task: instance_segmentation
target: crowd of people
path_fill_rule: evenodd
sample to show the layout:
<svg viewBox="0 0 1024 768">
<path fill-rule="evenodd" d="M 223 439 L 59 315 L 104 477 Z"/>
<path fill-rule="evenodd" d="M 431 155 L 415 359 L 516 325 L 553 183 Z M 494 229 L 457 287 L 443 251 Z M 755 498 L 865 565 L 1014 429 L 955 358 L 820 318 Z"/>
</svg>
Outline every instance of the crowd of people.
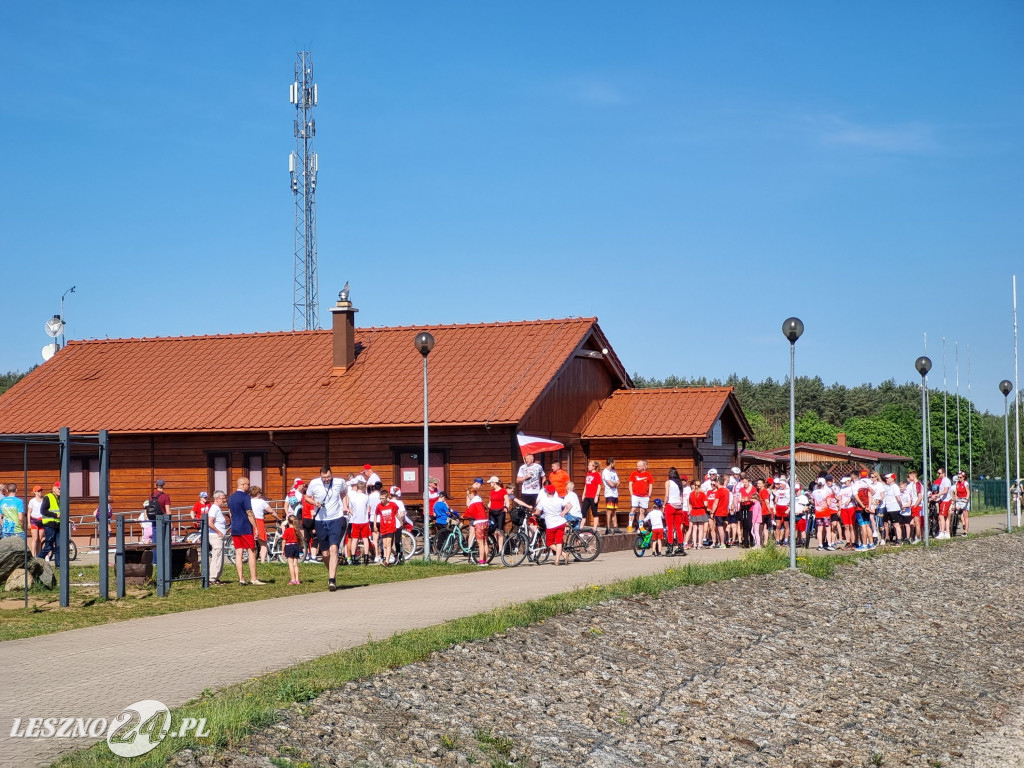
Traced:
<svg viewBox="0 0 1024 768">
<path fill-rule="evenodd" d="M 450 525 L 463 524 L 479 544 L 479 566 L 486 566 L 495 553 L 489 551 L 489 535 L 493 532 L 499 553 L 511 526 L 509 512 L 519 506 L 530 512 L 529 524 L 542 529 L 556 564 L 567 560 L 561 550 L 567 526 L 603 526 L 606 534 L 621 532 L 620 515 L 626 518 L 626 533 L 650 529 L 655 555 L 684 556 L 691 549 L 787 545 L 792 535 L 804 546 L 813 531 L 819 550 L 868 549 L 887 543 L 915 543 L 923 537 L 922 509 L 930 504 L 938 516 L 938 538 L 950 538 L 950 511 L 959 511 L 964 533 L 969 532 L 970 488 L 964 471 L 950 479 L 942 467 L 928 489 L 912 470 L 902 482 L 893 474 L 865 471 L 837 478 L 823 473 L 808 490 L 784 476 L 753 480 L 736 466 L 723 475 L 711 468 L 699 483 L 670 467 L 664 480 L 657 482 L 644 460 L 622 481 L 613 458 L 589 461 L 580 494 L 559 460 L 546 469 L 529 453 L 508 486 L 497 476 L 477 477 L 466 491 L 463 512 L 456 511 L 435 477 L 429 478 L 429 515 L 442 542 Z M 230 534 L 236 552 L 235 565 L 238 584 L 260 585 L 255 564 L 269 560 L 268 524 L 279 523 L 291 583 L 300 583 L 299 562 L 321 562 L 327 566 L 329 590 L 335 590 L 337 567 L 371 563 L 389 566 L 402 561 L 401 531 L 413 528 L 399 487 L 385 488 L 370 464 L 342 479 L 326 465 L 309 483 L 295 477 L 281 517 L 247 477 L 238 477 L 234 493 L 202 491 L 191 512 L 195 522 L 208 519 L 211 545 L 211 581 L 221 584 L 225 542 Z M 26 507 L 17 494 L 17 484 L 0 485 L 0 516 L 4 534 L 25 538 L 33 556 L 58 558 L 60 483 L 56 481 L 49 492 L 36 485 Z M 152 524 L 156 514 L 171 514 L 171 501 L 161 478 L 140 514 L 144 541 L 152 541 Z M 796 519 L 795 531 L 790 531 L 790 506 Z"/>
</svg>

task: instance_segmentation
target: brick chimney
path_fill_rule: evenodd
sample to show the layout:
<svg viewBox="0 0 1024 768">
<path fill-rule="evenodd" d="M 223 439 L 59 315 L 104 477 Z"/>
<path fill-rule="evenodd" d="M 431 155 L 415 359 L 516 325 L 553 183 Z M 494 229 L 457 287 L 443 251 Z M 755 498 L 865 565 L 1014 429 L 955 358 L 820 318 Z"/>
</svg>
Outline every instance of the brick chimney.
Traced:
<svg viewBox="0 0 1024 768">
<path fill-rule="evenodd" d="M 345 287 L 339 294 L 339 301 L 330 309 L 332 316 L 333 350 L 333 365 L 335 374 L 344 373 L 355 361 L 355 328 L 354 315 L 358 311 L 349 300 L 349 290 L 347 282 Z"/>
<path fill-rule="evenodd" d="M 847 447 L 847 438 L 846 433 L 841 432 L 837 434 L 837 445 L 843 447 Z"/>
</svg>

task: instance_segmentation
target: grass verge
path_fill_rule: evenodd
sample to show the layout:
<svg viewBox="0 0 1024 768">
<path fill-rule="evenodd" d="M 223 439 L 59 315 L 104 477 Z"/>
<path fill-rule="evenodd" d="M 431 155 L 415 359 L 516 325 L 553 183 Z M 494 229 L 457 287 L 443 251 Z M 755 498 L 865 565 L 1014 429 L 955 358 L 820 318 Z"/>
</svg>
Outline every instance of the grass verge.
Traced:
<svg viewBox="0 0 1024 768">
<path fill-rule="evenodd" d="M 233 746 L 254 730 L 274 723 L 277 710 L 308 700 L 350 681 L 423 660 L 434 652 L 456 644 L 474 641 L 612 599 L 640 595 L 658 596 L 665 590 L 769 573 L 789 567 L 788 549 L 770 547 L 747 552 L 741 559 L 670 567 L 660 574 L 645 575 L 605 585 L 595 585 L 489 611 L 430 627 L 396 634 L 387 639 L 335 653 L 217 691 L 208 690 L 200 697 L 172 710 L 171 732 L 177 730 L 184 718 L 205 718 L 210 738 L 201 740 L 190 737 L 167 739 L 145 756 L 129 759 L 116 758 L 104 742 L 66 755 L 53 764 L 59 768 L 94 768 L 117 765 L 145 768 L 166 765 L 175 752 L 186 749 L 208 750 Z M 880 549 L 862 553 L 798 557 L 798 568 L 818 578 L 830 578 L 838 567 L 876 558 L 888 552 L 908 552 L 919 546 L 896 549 Z M 477 733 L 478 742 L 499 757 L 505 745 L 486 732 Z M 953 545 L 956 541 L 933 542 L 933 548 Z"/>
<path fill-rule="evenodd" d="M 312 564 L 300 566 L 303 584 L 289 585 L 288 564 L 259 564 L 257 573 L 264 586 L 242 586 L 237 583 L 233 564 L 227 563 L 222 577 L 232 580 L 204 591 L 197 582 L 174 583 L 167 598 L 157 598 L 155 588 L 130 588 L 124 599 L 104 601 L 99 599 L 98 587 L 81 587 L 74 583 L 97 583 L 99 575 L 99 566 L 71 565 L 70 608 L 59 609 L 57 591 L 35 586 L 30 591 L 30 608 L 16 607 L 0 609 L 0 641 L 29 637 L 136 618 L 182 612 L 218 606 L 321 591 L 327 587 L 327 569 L 322 565 Z M 477 571 L 476 567 L 414 560 L 397 567 L 362 566 L 339 568 L 337 582 L 340 587 L 386 583 Z M 13 593 L 9 599 L 14 606 L 18 603 L 23 593 Z M 115 580 L 111 577 L 112 594 Z M 244 573 L 248 579 L 248 565 Z"/>
</svg>

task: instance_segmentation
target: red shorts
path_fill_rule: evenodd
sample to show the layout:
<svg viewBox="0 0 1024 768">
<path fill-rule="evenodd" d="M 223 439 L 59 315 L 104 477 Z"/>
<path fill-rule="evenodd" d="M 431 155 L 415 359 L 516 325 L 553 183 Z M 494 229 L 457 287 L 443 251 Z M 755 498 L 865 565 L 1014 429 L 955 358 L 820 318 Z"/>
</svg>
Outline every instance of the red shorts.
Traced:
<svg viewBox="0 0 1024 768">
<path fill-rule="evenodd" d="M 652 532 L 652 541 L 659 541 L 664 539 L 664 529 L 653 529 Z"/>
<path fill-rule="evenodd" d="M 43 530 L 43 526 L 41 520 L 36 520 L 32 519 L 34 520 L 30 520 L 30 529 L 37 530 Z"/>
<path fill-rule="evenodd" d="M 369 523 L 362 523 L 356 524 L 354 523 L 349 526 L 348 538 L 353 539 L 369 538 L 371 533 L 371 528 Z"/>
<path fill-rule="evenodd" d="M 262 541 L 267 541 L 267 538 L 265 526 L 265 520 L 257 518 L 256 521 L 256 529 L 255 538 Z"/>
<path fill-rule="evenodd" d="M 233 535 L 233 544 L 236 551 L 243 550 L 251 550 L 255 549 L 255 537 L 251 534 L 249 535 Z"/>
<path fill-rule="evenodd" d="M 477 541 L 482 542 L 486 541 L 489 528 L 489 519 L 484 519 L 474 521 L 474 530 Z"/>
<path fill-rule="evenodd" d="M 557 544 L 562 544 L 564 540 L 565 526 L 564 524 L 555 528 L 549 528 L 545 530 L 546 544 L 549 547 L 553 546 Z"/>
<path fill-rule="evenodd" d="M 922 517 L 922 507 L 914 507 L 911 509 L 912 517 Z"/>
<path fill-rule="evenodd" d="M 802 533 L 806 531 L 807 526 L 807 522 L 805 518 L 801 518 L 796 521 L 796 527 L 798 532 Z"/>
<path fill-rule="evenodd" d="M 854 508 L 840 509 L 840 516 L 842 525 L 846 526 L 850 526 L 854 525 L 855 521 L 856 509 Z"/>
<path fill-rule="evenodd" d="M 939 509 L 939 515 L 943 517 L 948 517 L 950 513 L 950 509 L 953 501 L 947 501 L 945 502 L 940 502 Z"/>
<path fill-rule="evenodd" d="M 775 509 L 775 514 L 776 518 L 787 518 L 789 510 L 788 506 L 781 506 L 777 505 Z"/>
</svg>

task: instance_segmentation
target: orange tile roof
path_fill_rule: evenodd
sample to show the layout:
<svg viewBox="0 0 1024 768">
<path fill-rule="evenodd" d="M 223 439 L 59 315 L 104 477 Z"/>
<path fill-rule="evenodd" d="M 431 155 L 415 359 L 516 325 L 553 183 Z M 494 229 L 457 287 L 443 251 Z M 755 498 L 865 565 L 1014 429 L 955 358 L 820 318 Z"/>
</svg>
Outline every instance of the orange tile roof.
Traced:
<svg viewBox="0 0 1024 768">
<path fill-rule="evenodd" d="M 333 375 L 331 330 L 162 338 L 73 341 L 0 397 L 0 434 L 55 432 L 64 425 L 76 432 L 176 432 L 416 425 L 423 423 L 422 361 L 412 344 L 416 331 L 430 330 L 437 342 L 429 358 L 430 424 L 517 423 L 590 331 L 597 328 L 595 317 L 520 322 L 413 327 L 356 328 L 355 341 L 362 347 L 353 366 L 340 375 Z M 499 359 L 501 374 L 495 375 L 493 361 Z"/>
<path fill-rule="evenodd" d="M 617 391 L 607 398 L 585 429 L 582 437 L 591 439 L 631 437 L 700 438 L 705 437 L 728 404 L 733 391 L 733 387 L 714 387 L 710 388 L 626 389 Z M 742 428 L 750 429 L 737 406 Z"/>
</svg>

